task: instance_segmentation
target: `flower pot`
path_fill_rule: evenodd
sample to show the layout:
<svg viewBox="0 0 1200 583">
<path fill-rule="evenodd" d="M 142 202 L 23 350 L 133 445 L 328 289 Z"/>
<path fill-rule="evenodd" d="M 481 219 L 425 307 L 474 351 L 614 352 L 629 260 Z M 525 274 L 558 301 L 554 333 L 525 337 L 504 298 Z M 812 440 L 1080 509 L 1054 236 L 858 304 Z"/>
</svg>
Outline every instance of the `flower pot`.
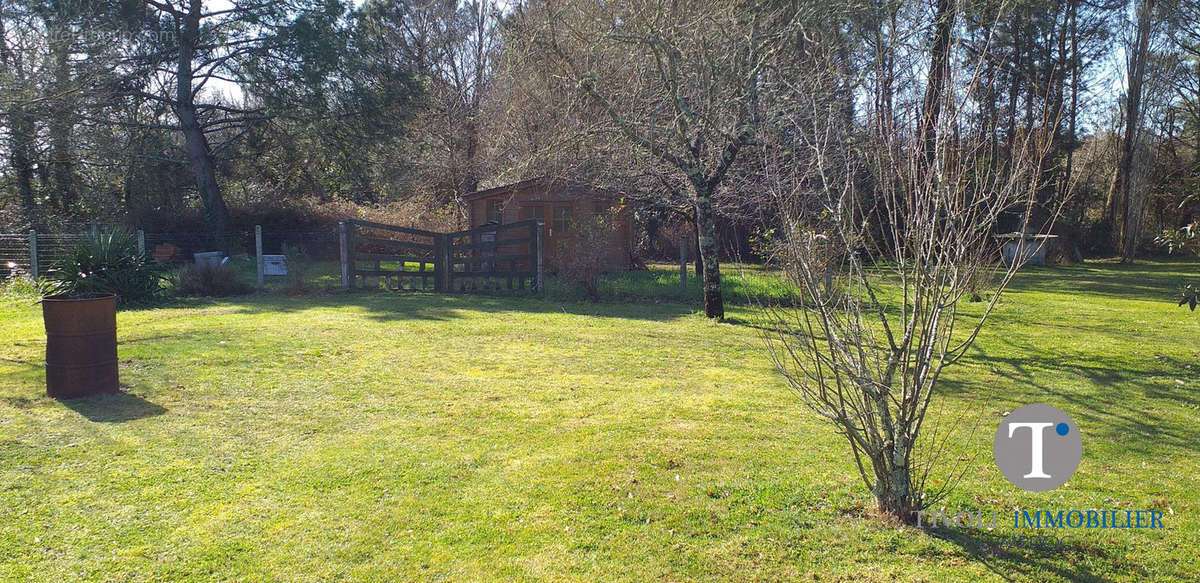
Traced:
<svg viewBox="0 0 1200 583">
<path fill-rule="evenodd" d="M 50 296 L 42 299 L 44 323 L 47 337 L 46 354 L 47 395 L 55 398 L 66 399 L 118 391 L 118 370 L 116 328 L 116 297 L 111 294 L 77 294 Z"/>
</svg>

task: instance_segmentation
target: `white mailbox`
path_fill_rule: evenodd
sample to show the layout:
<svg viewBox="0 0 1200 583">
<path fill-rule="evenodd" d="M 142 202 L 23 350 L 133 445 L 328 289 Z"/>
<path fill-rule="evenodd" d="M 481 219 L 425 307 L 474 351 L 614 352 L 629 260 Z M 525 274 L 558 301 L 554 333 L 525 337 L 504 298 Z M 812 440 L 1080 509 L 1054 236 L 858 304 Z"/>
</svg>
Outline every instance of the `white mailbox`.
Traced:
<svg viewBox="0 0 1200 583">
<path fill-rule="evenodd" d="M 279 254 L 277 255 L 270 255 L 262 254 L 264 275 L 273 276 L 282 276 L 287 275 L 287 268 L 286 255 Z"/>
</svg>

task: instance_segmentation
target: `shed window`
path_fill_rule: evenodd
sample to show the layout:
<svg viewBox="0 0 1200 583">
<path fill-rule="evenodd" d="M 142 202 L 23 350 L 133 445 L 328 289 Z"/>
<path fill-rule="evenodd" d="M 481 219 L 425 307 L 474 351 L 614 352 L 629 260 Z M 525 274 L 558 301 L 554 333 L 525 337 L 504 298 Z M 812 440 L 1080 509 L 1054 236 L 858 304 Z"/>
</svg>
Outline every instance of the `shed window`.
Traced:
<svg viewBox="0 0 1200 583">
<path fill-rule="evenodd" d="M 521 215 L 523 220 L 534 219 L 545 220 L 545 207 L 540 205 L 535 206 L 523 206 L 521 210 Z"/>
<path fill-rule="evenodd" d="M 485 217 L 486 221 L 494 221 L 498 223 L 503 223 L 503 211 L 504 205 L 502 200 L 498 199 L 491 199 L 487 201 L 486 215 Z"/>
<path fill-rule="evenodd" d="M 570 231 L 570 226 L 573 220 L 573 207 L 565 205 L 563 206 L 555 206 L 553 212 L 553 230 L 564 233 Z"/>
</svg>

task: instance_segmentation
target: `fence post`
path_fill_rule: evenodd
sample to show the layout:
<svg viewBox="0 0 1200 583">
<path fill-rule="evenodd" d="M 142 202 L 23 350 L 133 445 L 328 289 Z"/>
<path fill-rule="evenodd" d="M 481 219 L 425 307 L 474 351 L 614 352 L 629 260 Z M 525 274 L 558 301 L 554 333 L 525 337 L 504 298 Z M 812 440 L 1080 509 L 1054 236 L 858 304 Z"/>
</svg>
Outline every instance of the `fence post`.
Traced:
<svg viewBox="0 0 1200 583">
<path fill-rule="evenodd" d="M 685 291 L 687 290 L 688 240 L 687 236 L 685 235 L 681 237 L 680 244 L 680 280 L 681 290 Z"/>
<path fill-rule="evenodd" d="M 144 257 L 146 253 L 145 244 L 145 235 L 144 230 L 138 228 L 136 232 L 137 244 L 137 250 L 139 255 Z"/>
<path fill-rule="evenodd" d="M 262 230 L 261 225 L 255 225 L 255 243 L 257 266 L 257 290 L 261 293 L 264 288 L 264 274 L 263 253 Z"/>
<path fill-rule="evenodd" d="M 350 231 L 351 225 L 346 219 L 339 221 L 339 236 L 340 254 L 342 278 L 342 285 L 345 291 L 351 290 L 353 276 L 352 263 L 351 235 Z"/>
<path fill-rule="evenodd" d="M 543 242 L 542 232 L 543 222 L 537 219 L 534 226 L 533 231 L 536 253 L 536 277 L 535 284 L 537 293 L 545 293 L 544 284 Z"/>
<path fill-rule="evenodd" d="M 448 266 L 445 260 L 444 251 L 446 236 L 442 234 L 434 234 L 432 238 L 434 248 L 433 252 L 434 292 L 444 293 L 446 290 L 443 281 Z"/>
<path fill-rule="evenodd" d="M 37 234 L 35 229 L 31 229 L 29 235 L 30 259 L 30 272 L 31 276 L 35 281 L 39 275 L 38 253 Z"/>
</svg>

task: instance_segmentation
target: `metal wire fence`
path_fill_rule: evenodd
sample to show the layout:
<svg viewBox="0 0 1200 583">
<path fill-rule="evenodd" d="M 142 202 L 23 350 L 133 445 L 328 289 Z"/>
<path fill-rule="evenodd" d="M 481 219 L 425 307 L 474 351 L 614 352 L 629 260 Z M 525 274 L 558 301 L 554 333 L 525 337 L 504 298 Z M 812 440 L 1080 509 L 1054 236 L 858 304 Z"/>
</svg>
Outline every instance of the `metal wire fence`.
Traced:
<svg viewBox="0 0 1200 583">
<path fill-rule="evenodd" d="M 88 237 L 88 233 L 43 233 L 31 231 L 26 233 L 0 233 L 0 277 L 7 278 L 17 275 L 43 276 L 54 267 L 55 262 L 65 257 Z M 316 262 L 336 260 L 339 254 L 339 242 L 336 224 L 325 228 L 306 230 L 283 230 L 261 229 L 261 253 L 291 255 L 292 259 Z M 202 232 L 145 232 L 138 229 L 137 236 L 140 251 L 165 264 L 180 265 L 194 261 L 195 254 L 216 251 L 211 234 Z M 233 259 L 254 260 L 260 243 L 254 230 L 228 233 L 226 254 Z"/>
<path fill-rule="evenodd" d="M 45 268 L 64 256 L 85 238 L 85 234 L 43 234 L 32 232 L 23 234 L 7 233 L 0 233 L 0 276 L 9 277 L 16 274 L 38 274 L 39 270 L 44 272 Z"/>
</svg>

